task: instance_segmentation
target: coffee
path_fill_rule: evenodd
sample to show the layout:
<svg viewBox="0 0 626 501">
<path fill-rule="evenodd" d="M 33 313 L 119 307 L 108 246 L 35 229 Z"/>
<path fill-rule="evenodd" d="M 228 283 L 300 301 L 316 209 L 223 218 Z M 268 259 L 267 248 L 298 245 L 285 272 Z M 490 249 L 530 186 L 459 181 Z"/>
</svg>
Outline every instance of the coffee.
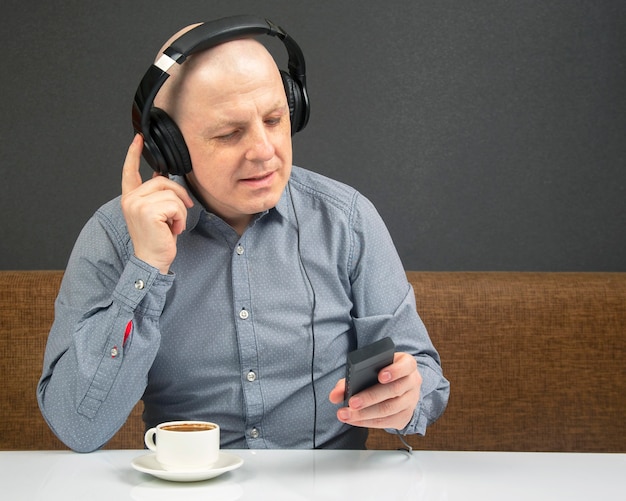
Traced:
<svg viewBox="0 0 626 501">
<path fill-rule="evenodd" d="M 162 426 L 161 429 L 167 431 L 184 432 L 205 431 L 214 429 L 217 427 L 213 424 L 209 423 L 180 423 L 178 424 L 174 424 Z"/>
</svg>

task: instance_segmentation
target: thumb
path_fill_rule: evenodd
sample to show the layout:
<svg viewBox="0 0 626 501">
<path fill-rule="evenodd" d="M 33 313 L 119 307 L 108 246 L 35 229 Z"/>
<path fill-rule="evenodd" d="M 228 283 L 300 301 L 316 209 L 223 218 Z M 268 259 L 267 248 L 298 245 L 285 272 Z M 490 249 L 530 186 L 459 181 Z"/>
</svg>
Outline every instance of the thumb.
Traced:
<svg viewBox="0 0 626 501">
<path fill-rule="evenodd" d="M 344 399 L 345 389 L 345 378 L 341 378 L 337 383 L 331 391 L 329 395 L 329 399 L 331 403 L 335 404 L 339 404 L 343 403 Z"/>
</svg>

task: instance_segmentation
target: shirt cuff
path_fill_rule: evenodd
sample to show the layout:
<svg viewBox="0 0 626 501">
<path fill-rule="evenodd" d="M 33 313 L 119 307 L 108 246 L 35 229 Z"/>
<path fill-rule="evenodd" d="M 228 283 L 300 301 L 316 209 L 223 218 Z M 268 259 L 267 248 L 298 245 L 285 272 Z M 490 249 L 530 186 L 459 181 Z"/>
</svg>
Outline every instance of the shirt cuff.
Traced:
<svg viewBox="0 0 626 501">
<path fill-rule="evenodd" d="M 174 280 L 174 274 L 162 275 L 158 269 L 132 256 L 124 269 L 113 294 L 114 298 L 124 305 L 130 311 L 140 310 L 147 315 L 160 315 L 165 305 L 166 295 Z"/>
<path fill-rule="evenodd" d="M 428 422 L 427 416 L 422 412 L 422 402 L 421 397 L 412 416 L 412 417 L 408 424 L 401 430 L 395 429 L 385 429 L 388 433 L 405 435 L 410 434 L 418 434 L 423 435 L 425 434 Z"/>
</svg>

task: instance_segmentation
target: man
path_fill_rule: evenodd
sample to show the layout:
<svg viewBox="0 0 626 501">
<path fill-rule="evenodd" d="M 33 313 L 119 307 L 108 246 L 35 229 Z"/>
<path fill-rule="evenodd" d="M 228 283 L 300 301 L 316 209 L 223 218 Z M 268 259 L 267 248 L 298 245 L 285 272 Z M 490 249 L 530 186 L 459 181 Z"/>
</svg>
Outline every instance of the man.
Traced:
<svg viewBox="0 0 626 501">
<path fill-rule="evenodd" d="M 186 176 L 157 176 L 143 183 L 139 171 L 143 139 L 137 134 L 130 147 L 123 167 L 121 196 L 102 207 L 86 225 L 74 248 L 56 304 L 56 315 L 48 343 L 38 393 L 40 408 L 51 429 L 70 447 L 80 452 L 99 449 L 119 429 L 138 400 L 143 399 L 146 426 L 177 419 L 203 419 L 220 423 L 223 447 L 317 448 L 363 448 L 369 426 L 403 433 L 420 433 L 444 411 L 450 386 L 442 374 L 438 356 L 416 312 L 413 293 L 384 224 L 370 203 L 354 189 L 292 165 L 290 112 L 279 70 L 264 45 L 251 38 L 232 40 L 192 55 L 164 84 L 154 102 L 176 122 L 188 149 L 193 168 Z M 379 372 L 379 384 L 354 396 L 345 408 L 343 404 L 345 359 L 349 351 L 389 335 L 398 349 L 393 364 Z"/>
</svg>

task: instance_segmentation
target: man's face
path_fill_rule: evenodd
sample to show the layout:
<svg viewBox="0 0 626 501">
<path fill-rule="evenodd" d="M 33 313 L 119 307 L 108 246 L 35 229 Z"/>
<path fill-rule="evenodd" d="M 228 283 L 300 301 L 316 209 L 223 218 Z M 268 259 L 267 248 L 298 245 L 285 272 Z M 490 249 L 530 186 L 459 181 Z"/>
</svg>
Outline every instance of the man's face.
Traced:
<svg viewBox="0 0 626 501">
<path fill-rule="evenodd" d="M 291 174 L 292 149 L 289 111 L 283 85 L 276 65 L 261 45 L 250 40 L 225 43 L 224 47 L 234 45 L 224 58 L 223 64 L 208 64 L 194 72 L 178 97 L 174 119 L 180 128 L 190 153 L 193 170 L 188 176 L 188 180 L 205 205 L 241 233 L 247 225 L 252 215 L 276 206 Z"/>
</svg>

